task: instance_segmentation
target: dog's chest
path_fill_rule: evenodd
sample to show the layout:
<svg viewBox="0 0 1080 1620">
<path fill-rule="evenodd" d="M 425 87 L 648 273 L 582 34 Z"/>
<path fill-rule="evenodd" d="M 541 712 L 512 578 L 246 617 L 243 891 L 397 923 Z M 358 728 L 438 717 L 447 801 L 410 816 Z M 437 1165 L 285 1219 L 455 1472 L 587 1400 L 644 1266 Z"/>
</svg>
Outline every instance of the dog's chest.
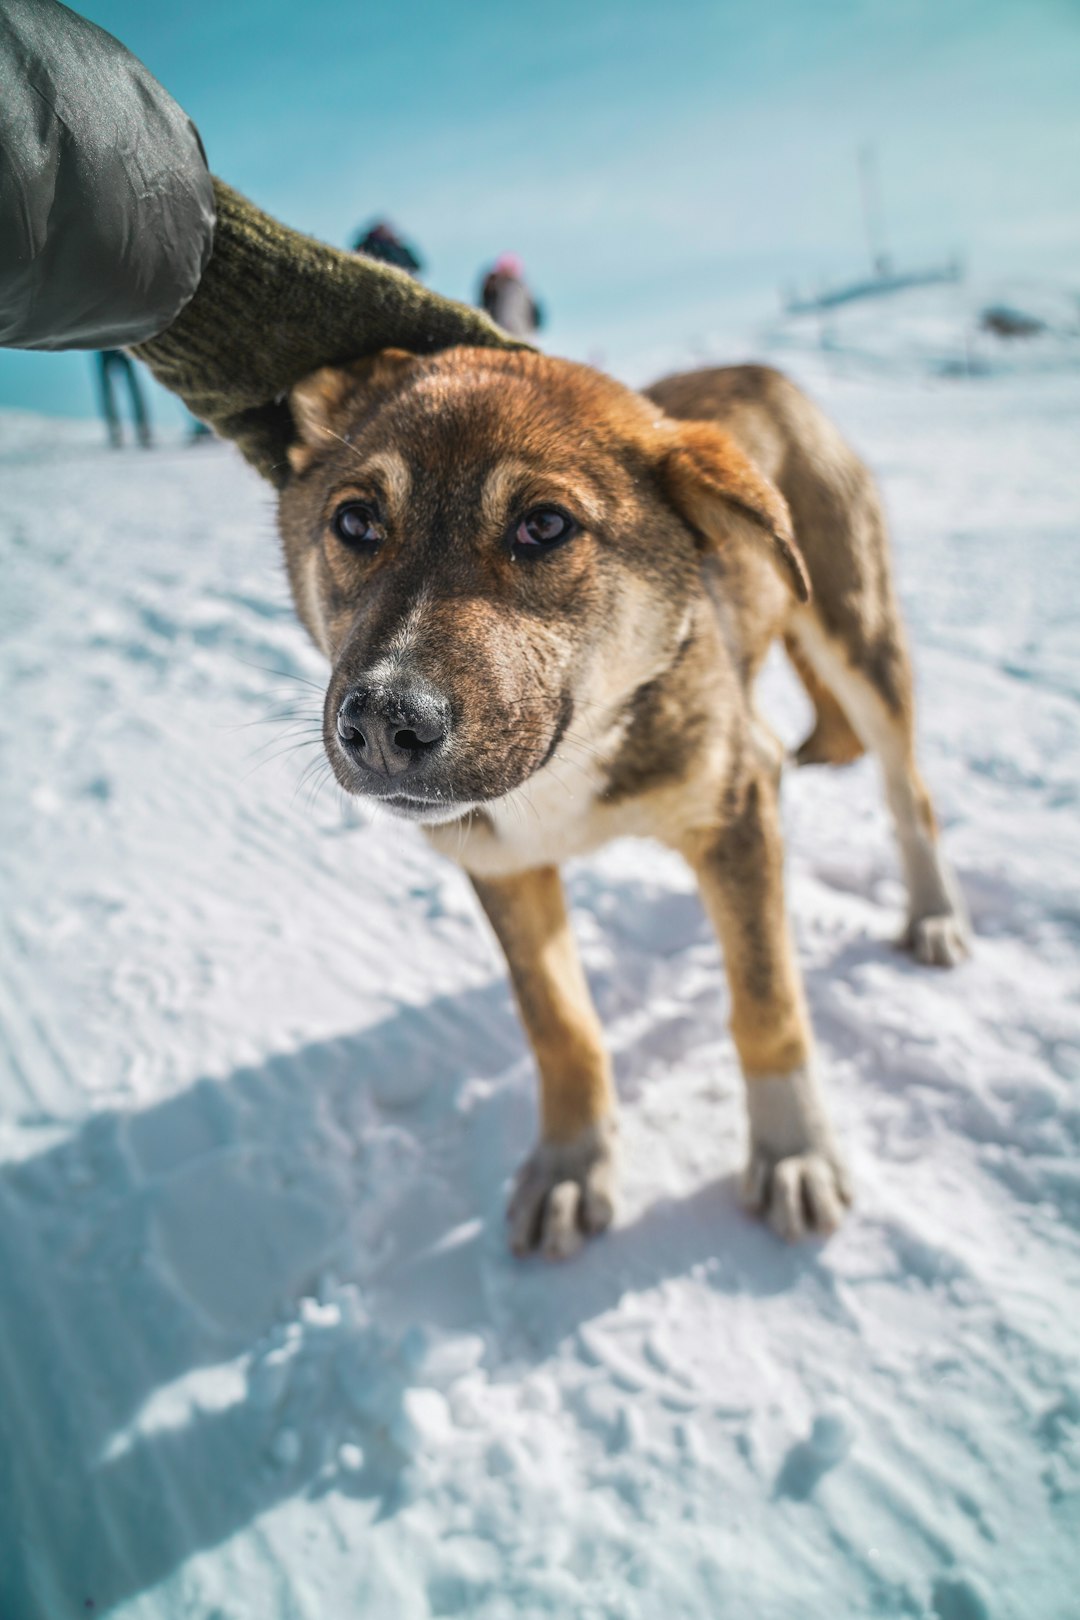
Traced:
<svg viewBox="0 0 1080 1620">
<path fill-rule="evenodd" d="M 489 854 L 512 869 L 541 864 L 556 864 L 572 856 L 587 852 L 610 836 L 603 798 L 608 782 L 607 752 L 571 736 L 564 738 L 550 761 L 521 787 L 484 807 L 489 829 L 485 841 L 498 845 L 499 855 Z"/>
<path fill-rule="evenodd" d="M 615 835 L 609 807 L 603 802 L 609 780 L 610 758 L 617 751 L 622 731 L 622 722 L 605 737 L 585 739 L 571 732 L 561 740 L 550 761 L 523 784 L 501 798 L 486 803 L 464 822 L 424 828 L 436 848 L 479 876 L 499 876 L 544 865 L 557 865 L 568 858 L 589 852 Z"/>
<path fill-rule="evenodd" d="M 568 859 L 586 855 L 617 837 L 656 837 L 676 845 L 685 825 L 707 819 L 718 798 L 717 782 L 728 759 L 722 745 L 710 750 L 705 769 L 688 779 L 662 781 L 634 796 L 615 798 L 611 792 L 610 761 L 602 754 L 577 756 L 572 748 L 561 745 L 553 760 L 525 784 L 500 800 L 486 804 L 464 829 L 458 824 L 426 829 L 435 846 L 479 877 L 499 877 L 541 866 L 558 866 Z"/>
</svg>

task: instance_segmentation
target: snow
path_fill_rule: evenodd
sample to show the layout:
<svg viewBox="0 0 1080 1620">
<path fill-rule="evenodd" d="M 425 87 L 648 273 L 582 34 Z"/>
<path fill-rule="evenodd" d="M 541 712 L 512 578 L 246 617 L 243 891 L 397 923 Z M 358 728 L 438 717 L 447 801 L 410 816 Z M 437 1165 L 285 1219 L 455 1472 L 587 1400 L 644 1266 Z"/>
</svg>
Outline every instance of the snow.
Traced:
<svg viewBox="0 0 1080 1620">
<path fill-rule="evenodd" d="M 911 289 L 891 301 L 884 312 L 879 297 L 835 307 L 812 317 L 783 318 L 773 326 L 767 337 L 777 356 L 818 351 L 828 354 L 833 364 L 873 370 L 878 376 L 893 374 L 954 376 L 1029 375 L 1041 371 L 1074 373 L 1080 365 L 1080 295 L 1049 283 L 1031 279 L 1015 278 L 988 284 L 963 280 L 954 284 Z M 1032 324 L 1030 335 L 1003 338 L 987 328 L 986 317 L 996 311 Z"/>
<path fill-rule="evenodd" d="M 509 1176 L 534 1137 L 533 1079 L 501 965 L 461 874 L 431 854 L 418 832 L 341 801 L 318 762 L 319 661 L 295 624 L 278 562 L 269 494 L 228 449 L 209 445 L 110 455 L 84 426 L 0 416 L 0 690 L 0 1310 L 0 1616 L 28 1620 L 110 1613 L 128 1620 L 584 1616 L 592 1619 L 894 1615 L 956 1620 L 1070 1620 L 1080 1579 L 1080 819 L 1078 373 L 1037 360 L 967 377 L 818 348 L 788 335 L 774 350 L 831 410 L 883 478 L 920 682 L 924 764 L 979 936 L 974 960 L 950 975 L 919 968 L 890 947 L 903 907 L 893 848 L 873 769 L 792 773 L 785 786 L 791 905 L 833 1106 L 858 1175 L 857 1209 L 829 1244 L 786 1249 L 738 1208 L 744 1129 L 720 964 L 687 872 L 651 845 L 615 845 L 569 871 L 576 926 L 615 1058 L 626 1155 L 617 1228 L 565 1267 L 512 1260 L 501 1214 Z M 791 742 L 806 724 L 803 700 L 779 660 L 767 672 L 767 707 Z"/>
</svg>

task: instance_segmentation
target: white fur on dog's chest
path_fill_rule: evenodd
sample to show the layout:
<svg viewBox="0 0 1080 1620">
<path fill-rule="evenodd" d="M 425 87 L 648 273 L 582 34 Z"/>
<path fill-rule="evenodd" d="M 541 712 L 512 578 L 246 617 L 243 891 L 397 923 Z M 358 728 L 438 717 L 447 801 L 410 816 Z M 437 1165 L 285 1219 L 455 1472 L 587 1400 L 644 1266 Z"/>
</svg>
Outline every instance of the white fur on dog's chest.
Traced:
<svg viewBox="0 0 1080 1620">
<path fill-rule="evenodd" d="M 462 841 L 459 830 L 448 828 L 443 838 L 432 828 L 433 842 L 476 874 L 493 876 L 554 863 L 589 852 L 612 836 L 603 800 L 608 780 L 608 760 L 615 752 L 621 739 L 621 728 L 615 728 L 606 740 L 607 748 L 565 737 L 548 763 L 519 788 L 482 806 L 482 814 Z"/>
<path fill-rule="evenodd" d="M 585 756 L 577 760 L 573 743 L 563 750 L 557 750 L 555 757 L 523 786 L 484 807 L 499 842 L 518 857 L 542 847 L 551 852 L 544 859 L 558 860 L 592 846 L 597 836 L 595 825 L 598 803 L 607 785 L 607 766 Z"/>
<path fill-rule="evenodd" d="M 634 797 L 609 799 L 610 760 L 617 751 L 621 735 L 612 738 L 611 754 L 599 753 L 575 766 L 570 752 L 561 745 L 551 762 L 521 787 L 501 799 L 485 803 L 464 831 L 460 822 L 424 829 L 436 848 L 479 877 L 500 877 L 582 856 L 619 837 L 657 838 L 676 847 L 684 830 L 714 813 L 721 783 L 730 764 L 730 751 L 721 736 L 701 758 L 698 771 L 689 781 L 679 777 Z"/>
<path fill-rule="evenodd" d="M 630 699 L 644 681 L 660 677 L 689 630 L 692 610 L 688 608 L 661 658 L 654 651 L 652 668 L 640 657 L 626 660 L 634 678 L 628 681 L 623 659 L 607 655 L 597 658 L 575 692 L 578 714 L 555 748 L 549 761 L 517 789 L 481 805 L 463 837 L 460 823 L 426 830 L 435 846 L 478 876 L 495 877 L 560 862 L 589 853 L 618 835 L 649 835 L 655 831 L 655 808 L 648 797 L 616 804 L 607 800 L 613 764 L 625 742 L 632 719 Z M 632 647 L 648 620 L 638 592 L 629 589 L 623 616 L 613 628 L 612 646 Z"/>
</svg>

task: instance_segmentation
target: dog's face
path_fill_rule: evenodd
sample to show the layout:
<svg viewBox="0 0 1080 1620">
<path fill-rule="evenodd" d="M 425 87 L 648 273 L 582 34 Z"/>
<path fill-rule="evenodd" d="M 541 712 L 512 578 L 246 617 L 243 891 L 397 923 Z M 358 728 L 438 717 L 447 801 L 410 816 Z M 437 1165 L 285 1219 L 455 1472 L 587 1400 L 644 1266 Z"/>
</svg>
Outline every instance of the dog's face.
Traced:
<svg viewBox="0 0 1080 1620">
<path fill-rule="evenodd" d="M 333 664 L 324 707 L 324 743 L 341 786 L 418 821 L 446 821 L 519 788 L 551 757 L 576 713 L 617 718 L 618 705 L 670 663 L 691 597 L 700 589 L 701 555 L 751 537 L 776 547 L 801 595 L 806 585 L 782 500 L 718 429 L 671 422 L 643 398 L 587 368 L 526 352 L 455 349 L 424 360 L 393 351 L 351 367 L 318 371 L 292 391 L 291 405 L 299 436 L 278 510 L 293 591 L 301 618 Z"/>
</svg>

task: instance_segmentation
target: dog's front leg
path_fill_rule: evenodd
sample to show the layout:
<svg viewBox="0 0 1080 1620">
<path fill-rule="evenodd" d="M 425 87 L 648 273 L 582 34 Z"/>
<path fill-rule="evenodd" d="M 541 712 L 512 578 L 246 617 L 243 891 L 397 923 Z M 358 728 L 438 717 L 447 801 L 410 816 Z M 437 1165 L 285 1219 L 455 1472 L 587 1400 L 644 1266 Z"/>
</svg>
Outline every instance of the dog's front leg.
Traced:
<svg viewBox="0 0 1080 1620">
<path fill-rule="evenodd" d="M 820 1084 L 802 983 L 793 950 L 783 893 L 783 853 L 774 785 L 762 776 L 746 784 L 735 819 L 722 829 L 695 836 L 685 847 L 722 946 L 732 1001 L 731 1027 L 746 1082 L 750 1132 L 750 1154 L 745 1181 L 746 1200 L 786 1240 L 835 1230 L 850 1199 L 850 1183 L 827 1116 Z"/>
<path fill-rule="evenodd" d="M 536 1249 L 553 1259 L 574 1253 L 585 1237 L 605 1229 L 613 1215 L 615 1113 L 609 1061 L 569 922 L 558 869 L 545 867 L 502 878 L 471 879 L 506 956 L 519 1009 L 535 1055 L 540 1075 L 541 1141 L 520 1169 L 508 1211 L 511 1248 L 520 1255 Z"/>
</svg>

